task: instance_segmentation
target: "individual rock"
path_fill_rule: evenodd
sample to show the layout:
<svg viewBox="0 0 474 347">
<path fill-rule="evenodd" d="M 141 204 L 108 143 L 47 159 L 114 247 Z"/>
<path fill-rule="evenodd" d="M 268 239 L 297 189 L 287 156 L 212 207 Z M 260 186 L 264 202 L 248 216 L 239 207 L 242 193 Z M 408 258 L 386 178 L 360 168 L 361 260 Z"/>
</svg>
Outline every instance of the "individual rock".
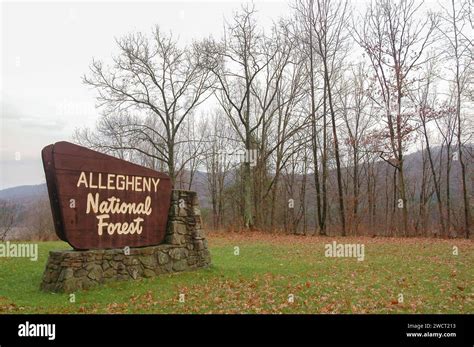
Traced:
<svg viewBox="0 0 474 347">
<path fill-rule="evenodd" d="M 175 271 L 183 271 L 187 269 L 188 268 L 187 261 L 185 258 L 174 263 L 172 269 Z"/>
<path fill-rule="evenodd" d="M 169 259 L 169 257 L 166 253 L 162 252 L 161 252 L 159 253 L 158 254 L 158 263 L 161 265 L 168 263 Z"/>
<path fill-rule="evenodd" d="M 179 248 L 175 248 L 169 251 L 169 254 L 171 258 L 175 260 L 179 260 L 184 258 L 187 257 L 188 253 L 188 250 L 185 248 L 181 247 Z"/>
<path fill-rule="evenodd" d="M 175 233 L 167 235 L 166 240 L 167 243 L 175 245 L 181 245 L 185 243 L 185 239 L 184 235 L 183 235 Z"/>
<path fill-rule="evenodd" d="M 101 266 L 94 264 L 91 266 L 87 268 L 89 268 L 89 272 L 86 276 L 92 280 L 98 281 L 101 279 L 102 275 L 102 270 Z"/>
<path fill-rule="evenodd" d="M 149 269 L 145 269 L 143 273 L 143 276 L 147 278 L 152 277 L 156 276 L 155 275 L 155 272 L 153 270 Z"/>
</svg>

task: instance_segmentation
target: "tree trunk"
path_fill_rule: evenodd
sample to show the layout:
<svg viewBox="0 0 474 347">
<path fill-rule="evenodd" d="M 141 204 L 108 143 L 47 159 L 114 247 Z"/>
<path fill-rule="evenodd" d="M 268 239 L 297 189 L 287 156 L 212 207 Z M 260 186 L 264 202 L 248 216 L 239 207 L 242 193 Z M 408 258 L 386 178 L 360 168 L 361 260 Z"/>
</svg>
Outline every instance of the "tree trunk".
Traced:
<svg viewBox="0 0 474 347">
<path fill-rule="evenodd" d="M 326 83 L 326 87 L 328 94 L 328 100 L 331 114 L 331 118 L 333 131 L 333 139 L 335 148 L 336 168 L 337 173 L 338 193 L 339 207 L 340 213 L 340 217 L 342 232 L 342 236 L 346 235 L 345 215 L 344 204 L 343 189 L 342 182 L 341 165 L 340 163 L 339 146 L 336 125 L 334 108 L 333 107 L 332 97 L 330 85 L 329 74 L 327 68 L 327 63 L 324 58 L 324 71 Z"/>
</svg>

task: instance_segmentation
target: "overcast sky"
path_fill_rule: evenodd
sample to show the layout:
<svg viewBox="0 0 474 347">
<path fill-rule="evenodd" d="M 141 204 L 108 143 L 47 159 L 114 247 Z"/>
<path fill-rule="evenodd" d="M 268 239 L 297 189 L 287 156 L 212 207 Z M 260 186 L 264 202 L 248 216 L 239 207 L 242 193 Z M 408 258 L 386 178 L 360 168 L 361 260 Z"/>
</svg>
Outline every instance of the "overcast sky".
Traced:
<svg viewBox="0 0 474 347">
<path fill-rule="evenodd" d="M 110 57 L 114 50 L 114 38 L 135 31 L 149 32 L 155 24 L 179 37 L 183 44 L 197 38 L 221 34 L 223 26 L 223 19 L 231 17 L 233 10 L 239 8 L 240 2 L 231 1 L 143 2 L 123 2 L 111 1 L 102 3 L 82 2 L 27 2 L 21 3 L 1 2 L 1 65 L 0 162 L 0 189 L 20 185 L 41 183 L 45 181 L 40 156 L 41 149 L 46 145 L 62 140 L 70 140 L 75 128 L 94 125 L 98 116 L 95 110 L 95 92 L 81 83 L 81 76 L 86 73 L 93 57 L 101 59 Z M 288 3 L 284 1 L 254 1 L 259 12 L 259 21 L 267 27 L 272 20 L 288 12 Z"/>
</svg>

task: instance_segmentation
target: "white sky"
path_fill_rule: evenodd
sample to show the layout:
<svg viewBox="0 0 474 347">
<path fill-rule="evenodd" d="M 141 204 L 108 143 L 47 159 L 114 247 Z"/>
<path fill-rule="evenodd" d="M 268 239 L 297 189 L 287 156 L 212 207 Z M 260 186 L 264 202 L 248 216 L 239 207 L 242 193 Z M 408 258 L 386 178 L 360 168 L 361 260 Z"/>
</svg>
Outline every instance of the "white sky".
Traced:
<svg viewBox="0 0 474 347">
<path fill-rule="evenodd" d="M 75 128 L 94 125 L 98 115 L 94 108 L 96 93 L 81 83 L 81 76 L 86 73 L 93 57 L 100 59 L 109 59 L 115 48 L 114 37 L 119 37 L 130 32 L 140 31 L 148 33 L 155 24 L 179 37 L 183 44 L 192 40 L 211 35 L 218 36 L 222 31 L 224 18 L 230 18 L 234 10 L 239 8 L 240 2 L 231 1 L 143 2 L 40 2 L 2 2 L 1 7 L 1 49 L 0 101 L 1 105 L 0 126 L 0 189 L 19 185 L 44 183 L 44 174 L 40 158 L 41 149 L 46 145 L 62 140 L 70 140 Z M 288 3 L 283 1 L 254 1 L 262 24 L 266 26 L 273 20 L 288 12 Z"/>
</svg>

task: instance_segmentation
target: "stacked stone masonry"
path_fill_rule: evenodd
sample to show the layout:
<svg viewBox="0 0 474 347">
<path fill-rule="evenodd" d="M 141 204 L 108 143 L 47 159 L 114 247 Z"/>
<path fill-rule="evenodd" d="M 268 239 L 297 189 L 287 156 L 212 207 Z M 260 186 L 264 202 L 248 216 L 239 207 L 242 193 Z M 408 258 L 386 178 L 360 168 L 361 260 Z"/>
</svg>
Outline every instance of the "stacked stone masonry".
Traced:
<svg viewBox="0 0 474 347">
<path fill-rule="evenodd" d="M 192 191 L 173 190 L 168 220 L 167 232 L 164 243 L 160 245 L 138 248 L 97 250 L 77 251 L 73 250 L 63 251 L 51 251 L 48 260 L 41 285 L 42 291 L 63 292 L 72 292 L 93 287 L 100 284 L 114 281 L 147 278 L 166 273 L 186 271 L 209 266 L 211 262 L 207 242 L 202 231 L 201 217 L 196 193 Z"/>
</svg>

